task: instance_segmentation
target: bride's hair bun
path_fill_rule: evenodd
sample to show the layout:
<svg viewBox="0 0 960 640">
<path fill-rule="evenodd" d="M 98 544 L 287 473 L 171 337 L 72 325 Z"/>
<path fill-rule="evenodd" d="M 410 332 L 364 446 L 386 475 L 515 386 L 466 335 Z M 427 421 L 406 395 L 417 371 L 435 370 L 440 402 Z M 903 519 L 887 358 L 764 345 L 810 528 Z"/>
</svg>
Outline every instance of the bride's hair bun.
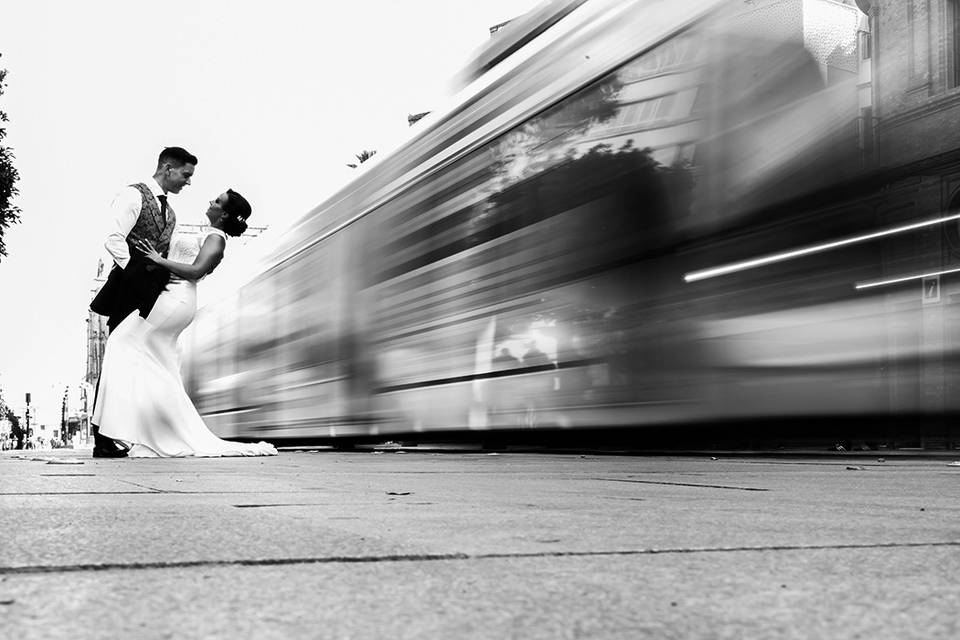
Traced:
<svg viewBox="0 0 960 640">
<path fill-rule="evenodd" d="M 228 216 L 223 225 L 223 229 L 226 234 L 233 237 L 240 236 L 247 230 L 248 226 L 246 221 L 252 213 L 252 209 L 248 201 L 240 194 L 232 189 L 227 189 L 228 198 L 223 207 Z"/>
</svg>

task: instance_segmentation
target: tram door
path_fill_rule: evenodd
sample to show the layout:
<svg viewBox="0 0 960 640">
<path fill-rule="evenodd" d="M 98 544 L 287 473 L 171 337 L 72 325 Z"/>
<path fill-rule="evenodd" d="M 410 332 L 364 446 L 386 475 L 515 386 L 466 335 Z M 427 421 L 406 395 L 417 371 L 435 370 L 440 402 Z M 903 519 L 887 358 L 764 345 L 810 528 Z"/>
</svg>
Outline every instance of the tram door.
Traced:
<svg viewBox="0 0 960 640">
<path fill-rule="evenodd" d="M 272 385 L 274 416 L 279 435 L 286 437 L 336 436 L 347 410 L 346 377 L 340 337 L 343 331 L 343 307 L 341 289 L 339 247 L 343 245 L 339 235 L 332 238 L 284 263 L 275 273 L 277 313 L 273 351 L 276 355 Z"/>
</svg>

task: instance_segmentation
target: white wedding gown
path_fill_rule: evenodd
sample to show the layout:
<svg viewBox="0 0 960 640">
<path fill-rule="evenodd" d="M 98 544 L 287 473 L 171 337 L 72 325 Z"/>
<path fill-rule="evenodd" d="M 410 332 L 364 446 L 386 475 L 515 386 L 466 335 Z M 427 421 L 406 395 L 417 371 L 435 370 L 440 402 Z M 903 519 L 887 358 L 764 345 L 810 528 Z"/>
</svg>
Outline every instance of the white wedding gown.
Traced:
<svg viewBox="0 0 960 640">
<path fill-rule="evenodd" d="M 129 457 L 205 457 L 277 455 L 275 447 L 267 442 L 243 443 L 220 439 L 208 429 L 186 392 L 181 378 L 177 342 L 179 335 L 193 320 L 196 310 L 196 283 L 173 276 L 167 290 L 161 293 L 148 317 L 144 319 L 135 311 L 120 323 L 107 339 L 93 421 L 102 434 L 130 445 Z M 175 236 L 168 255 L 172 261 L 193 263 L 203 239 L 196 236 Z M 210 232 L 226 237 L 219 229 L 211 229 Z"/>
</svg>

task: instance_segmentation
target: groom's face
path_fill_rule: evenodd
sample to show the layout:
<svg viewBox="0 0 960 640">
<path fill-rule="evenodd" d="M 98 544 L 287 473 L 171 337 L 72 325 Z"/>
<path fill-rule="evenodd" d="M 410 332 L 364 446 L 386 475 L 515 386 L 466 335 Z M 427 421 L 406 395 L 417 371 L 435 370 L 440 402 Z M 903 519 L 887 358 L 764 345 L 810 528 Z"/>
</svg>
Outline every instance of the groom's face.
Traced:
<svg viewBox="0 0 960 640">
<path fill-rule="evenodd" d="M 191 178 L 195 170 L 195 164 L 187 163 L 178 167 L 169 165 L 165 168 L 166 190 L 177 195 L 183 187 L 191 183 Z"/>
</svg>

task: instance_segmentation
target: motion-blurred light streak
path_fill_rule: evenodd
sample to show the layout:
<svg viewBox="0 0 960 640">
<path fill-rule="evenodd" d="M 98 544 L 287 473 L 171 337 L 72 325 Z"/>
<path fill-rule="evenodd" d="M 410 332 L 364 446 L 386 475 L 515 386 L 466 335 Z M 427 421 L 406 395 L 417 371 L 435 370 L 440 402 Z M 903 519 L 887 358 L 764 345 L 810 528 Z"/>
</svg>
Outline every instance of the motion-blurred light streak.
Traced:
<svg viewBox="0 0 960 640">
<path fill-rule="evenodd" d="M 865 289 L 896 284 L 912 280 L 916 280 L 960 272 L 960 268 L 951 269 L 929 272 L 919 273 L 887 279 L 867 281 L 856 283 L 855 289 Z"/>
<path fill-rule="evenodd" d="M 819 244 L 797 249 L 724 265 L 707 269 L 690 272 L 684 275 L 684 280 L 689 283 L 747 270 L 762 266 L 781 262 L 875 239 L 939 224 L 953 220 L 960 219 L 960 214 L 947 216 L 882 230 L 826 243 Z M 917 275 L 904 278 L 909 279 L 923 276 Z"/>
</svg>

